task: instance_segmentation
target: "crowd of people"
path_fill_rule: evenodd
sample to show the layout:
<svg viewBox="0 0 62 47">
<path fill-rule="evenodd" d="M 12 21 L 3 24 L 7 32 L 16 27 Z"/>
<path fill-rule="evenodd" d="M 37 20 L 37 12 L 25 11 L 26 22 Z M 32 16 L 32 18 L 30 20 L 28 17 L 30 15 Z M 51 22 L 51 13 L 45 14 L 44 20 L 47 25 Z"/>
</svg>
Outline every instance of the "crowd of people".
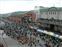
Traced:
<svg viewBox="0 0 62 47">
<path fill-rule="evenodd" d="M 29 24 L 25 23 L 21 24 L 20 25 L 12 23 L 13 24 L 7 24 L 5 25 L 5 29 L 4 30 L 7 35 L 15 39 L 20 43 L 23 45 L 27 44 L 28 46 L 29 47 L 62 47 L 62 40 L 59 39 L 52 36 L 49 36 L 49 35 L 38 32 L 34 29 L 30 29 L 28 25 L 30 24 L 28 23 Z M 31 24 L 33 24 L 32 22 Z"/>
<path fill-rule="evenodd" d="M 27 26 L 25 25 L 26 26 L 22 25 L 20 28 L 12 30 L 13 29 L 9 29 L 5 30 L 5 33 L 9 36 L 13 38 L 18 40 L 21 44 L 29 44 L 27 45 L 31 47 L 35 46 L 33 47 L 38 47 L 38 45 L 41 47 L 56 47 L 54 46 L 58 47 L 62 46 L 62 40 L 59 39 L 48 35 L 46 34 L 41 33 L 36 31 L 37 30 L 31 29 Z M 44 44 L 42 44 L 42 41 L 44 41 Z M 37 40 L 37 38 L 38 38 L 38 39 Z"/>
</svg>

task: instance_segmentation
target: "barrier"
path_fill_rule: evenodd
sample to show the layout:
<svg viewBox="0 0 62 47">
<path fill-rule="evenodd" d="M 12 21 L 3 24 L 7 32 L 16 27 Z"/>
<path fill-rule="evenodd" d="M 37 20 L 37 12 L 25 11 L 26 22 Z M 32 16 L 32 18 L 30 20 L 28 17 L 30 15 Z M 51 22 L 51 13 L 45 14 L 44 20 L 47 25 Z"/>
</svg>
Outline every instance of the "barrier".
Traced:
<svg viewBox="0 0 62 47">
<path fill-rule="evenodd" d="M 30 26 L 31 29 L 35 29 L 39 32 L 50 35 L 58 38 L 62 40 L 62 35 L 59 35 L 54 33 L 50 31 L 45 30 L 37 29 L 32 26 Z"/>
</svg>

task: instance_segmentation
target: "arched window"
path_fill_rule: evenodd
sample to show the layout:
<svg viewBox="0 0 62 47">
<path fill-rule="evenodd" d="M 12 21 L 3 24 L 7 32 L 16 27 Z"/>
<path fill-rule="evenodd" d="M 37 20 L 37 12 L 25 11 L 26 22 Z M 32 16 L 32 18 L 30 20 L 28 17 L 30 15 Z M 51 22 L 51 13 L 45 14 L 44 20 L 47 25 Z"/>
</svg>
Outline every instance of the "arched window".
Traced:
<svg viewBox="0 0 62 47">
<path fill-rule="evenodd" d="M 55 13 L 56 12 L 52 12 L 53 16 Z"/>
<path fill-rule="evenodd" d="M 51 16 L 52 14 L 54 12 L 51 12 Z"/>
<path fill-rule="evenodd" d="M 50 15 L 50 12 L 49 13 Z"/>
<path fill-rule="evenodd" d="M 47 13 L 50 15 L 56 15 L 56 12 L 54 11 L 52 11 Z"/>
<path fill-rule="evenodd" d="M 49 13 L 47 14 L 52 15 L 56 15 L 57 8 L 56 7 L 52 7 L 48 9 L 48 10 Z"/>
<path fill-rule="evenodd" d="M 56 11 L 55 14 L 56 16 Z"/>
</svg>

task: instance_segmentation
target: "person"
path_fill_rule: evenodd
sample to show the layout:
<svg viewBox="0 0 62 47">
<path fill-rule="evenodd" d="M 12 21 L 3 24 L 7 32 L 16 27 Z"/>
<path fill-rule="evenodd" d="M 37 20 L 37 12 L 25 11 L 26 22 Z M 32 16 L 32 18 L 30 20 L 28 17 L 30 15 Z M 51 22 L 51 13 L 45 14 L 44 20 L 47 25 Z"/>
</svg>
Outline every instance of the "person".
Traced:
<svg viewBox="0 0 62 47">
<path fill-rule="evenodd" d="M 38 42 L 39 44 L 39 39 Z"/>
<path fill-rule="evenodd" d="M 28 46 L 32 47 L 32 43 L 29 43 Z"/>
<path fill-rule="evenodd" d="M 4 47 L 3 44 L 0 43 L 0 47 Z"/>
<path fill-rule="evenodd" d="M 59 45 L 58 43 L 57 47 L 61 46 Z"/>
<path fill-rule="evenodd" d="M 40 42 L 39 45 L 40 47 L 44 47 L 43 46 Z"/>
<path fill-rule="evenodd" d="M 51 47 L 51 44 L 50 46 L 49 41 L 46 41 L 46 44 L 43 44 L 47 47 Z"/>
<path fill-rule="evenodd" d="M 62 41 L 61 43 L 56 46 L 58 47 L 62 47 Z"/>
<path fill-rule="evenodd" d="M 36 43 L 35 46 L 36 47 Z"/>
</svg>

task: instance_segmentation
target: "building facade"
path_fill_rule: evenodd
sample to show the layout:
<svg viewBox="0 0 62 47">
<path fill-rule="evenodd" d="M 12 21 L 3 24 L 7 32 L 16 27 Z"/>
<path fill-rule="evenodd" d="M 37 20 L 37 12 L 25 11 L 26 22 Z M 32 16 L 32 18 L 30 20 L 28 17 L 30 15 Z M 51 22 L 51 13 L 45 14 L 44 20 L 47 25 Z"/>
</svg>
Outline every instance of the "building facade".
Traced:
<svg viewBox="0 0 62 47">
<path fill-rule="evenodd" d="M 36 11 L 37 9 L 36 13 L 37 11 L 36 15 L 37 13 L 36 18 L 37 20 L 40 19 L 39 22 L 41 22 L 41 27 L 45 28 L 45 27 L 49 29 L 50 30 L 62 32 L 62 8 L 60 7 L 52 7 L 48 8 L 50 7 L 46 7 L 38 6 L 40 7 L 36 7 Z"/>
<path fill-rule="evenodd" d="M 49 19 L 53 18 L 54 19 L 62 20 L 62 8 L 60 7 L 42 7 L 40 6 L 35 8 L 38 9 L 37 14 L 38 14 L 37 18 L 40 18 Z"/>
<path fill-rule="evenodd" d="M 25 17 L 25 19 L 30 19 L 31 18 L 34 23 L 36 17 L 36 13 L 32 11 L 28 11 L 27 13 L 22 14 L 13 16 L 9 16 L 8 19 L 8 20 L 18 24 L 21 24 L 22 22 L 22 18 Z"/>
</svg>

